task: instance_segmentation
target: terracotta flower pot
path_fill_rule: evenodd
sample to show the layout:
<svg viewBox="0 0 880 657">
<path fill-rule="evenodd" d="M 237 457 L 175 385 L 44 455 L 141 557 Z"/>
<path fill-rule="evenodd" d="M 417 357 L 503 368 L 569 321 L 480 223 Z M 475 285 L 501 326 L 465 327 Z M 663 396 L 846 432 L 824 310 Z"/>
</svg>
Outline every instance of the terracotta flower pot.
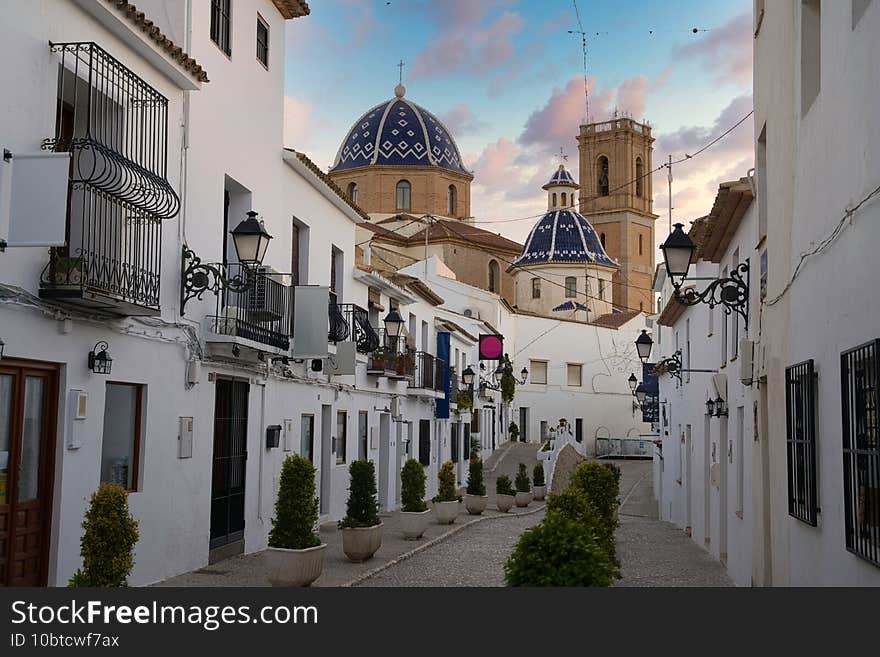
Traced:
<svg viewBox="0 0 880 657">
<path fill-rule="evenodd" d="M 465 506 L 470 515 L 481 515 L 488 505 L 488 496 L 482 496 L 467 494 L 464 496 Z"/>
<path fill-rule="evenodd" d="M 348 559 L 356 563 L 366 561 L 372 557 L 381 545 L 382 539 L 382 523 L 371 527 L 361 528 L 343 528 L 343 551 Z"/>
<path fill-rule="evenodd" d="M 308 586 L 320 576 L 323 570 L 324 552 L 327 544 L 323 544 L 311 548 L 301 549 L 268 548 L 265 554 L 265 562 L 268 580 L 272 586 L 285 587 L 301 587 Z"/>
<path fill-rule="evenodd" d="M 503 513 L 507 513 L 513 506 L 515 501 L 515 497 L 511 495 L 497 494 L 496 497 L 496 505 L 499 511 Z"/>
<path fill-rule="evenodd" d="M 427 509 L 423 512 L 401 512 L 401 528 L 404 540 L 416 540 L 422 537 L 430 521 L 431 509 Z"/>
</svg>

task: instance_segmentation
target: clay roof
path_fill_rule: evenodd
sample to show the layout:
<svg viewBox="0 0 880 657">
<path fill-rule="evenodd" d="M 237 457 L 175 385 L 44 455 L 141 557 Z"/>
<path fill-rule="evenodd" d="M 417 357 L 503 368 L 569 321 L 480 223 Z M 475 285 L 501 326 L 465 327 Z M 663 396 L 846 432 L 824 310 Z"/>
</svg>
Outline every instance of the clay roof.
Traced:
<svg viewBox="0 0 880 657">
<path fill-rule="evenodd" d="M 683 313 L 686 307 L 678 302 L 676 298 L 673 295 L 667 303 L 657 320 L 658 325 L 670 327 L 674 326 Z"/>
<path fill-rule="evenodd" d="M 617 329 L 626 324 L 640 314 L 640 311 L 626 311 L 628 312 L 611 313 L 604 315 L 595 318 L 591 323 L 598 326 Z"/>
<path fill-rule="evenodd" d="M 304 16 L 310 14 L 310 9 L 308 3 L 304 0 L 273 0 L 276 7 L 285 19 L 290 19 Z"/>
<path fill-rule="evenodd" d="M 417 278 L 407 275 L 399 273 L 388 273 L 383 275 L 387 278 L 398 285 L 406 288 L 417 294 L 431 304 L 435 306 L 439 306 L 445 303 L 444 299 L 435 293 L 424 282 Z"/>
<path fill-rule="evenodd" d="M 463 335 L 473 342 L 477 342 L 478 338 L 470 333 L 462 327 L 454 322 L 450 320 L 442 318 L 438 318 L 438 322 L 444 326 L 452 331 L 457 332 Z"/>
<path fill-rule="evenodd" d="M 746 212 L 752 203 L 754 196 L 747 178 L 743 178 L 737 181 L 722 183 L 720 187 L 708 219 L 704 234 L 700 235 L 700 255 L 703 259 L 719 264 L 728 247 Z"/>
<path fill-rule="evenodd" d="M 141 29 L 147 36 L 166 52 L 169 57 L 175 61 L 195 79 L 200 82 L 209 82 L 207 72 L 192 58 L 162 32 L 143 12 L 138 10 L 136 6 L 126 0 L 104 0 L 109 4 L 113 5 L 120 12 L 124 14 L 125 18 Z"/>
<path fill-rule="evenodd" d="M 286 147 L 284 150 L 294 153 L 299 160 L 311 171 L 317 176 L 338 196 L 362 218 L 366 221 L 369 220 L 369 216 L 357 205 L 351 201 L 348 197 L 327 174 L 322 171 L 310 158 L 303 153 Z"/>
<path fill-rule="evenodd" d="M 423 244 L 425 240 L 425 230 L 428 230 L 428 242 L 454 241 L 469 244 L 477 244 L 492 249 L 510 252 L 519 255 L 522 251 L 522 245 L 495 233 L 481 229 L 473 225 L 458 221 L 440 219 L 434 222 L 427 228 L 411 236 L 408 240 L 416 244 Z"/>
</svg>

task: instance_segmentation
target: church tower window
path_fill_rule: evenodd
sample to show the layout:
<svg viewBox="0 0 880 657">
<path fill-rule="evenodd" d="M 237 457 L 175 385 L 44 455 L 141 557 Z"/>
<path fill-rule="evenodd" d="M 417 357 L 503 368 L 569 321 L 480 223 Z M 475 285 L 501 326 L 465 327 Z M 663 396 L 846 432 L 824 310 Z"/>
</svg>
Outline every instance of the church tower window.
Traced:
<svg viewBox="0 0 880 657">
<path fill-rule="evenodd" d="M 532 299 L 541 299 L 541 282 L 539 278 L 531 278 L 532 294 Z"/>
<path fill-rule="evenodd" d="M 490 260 L 488 268 L 488 288 L 490 292 L 498 293 L 499 291 L 500 268 L 498 262 L 494 260 Z"/>
<path fill-rule="evenodd" d="M 599 157 L 598 162 L 598 192 L 600 196 L 608 196 L 610 192 L 609 183 L 609 160 L 605 155 Z"/>
<path fill-rule="evenodd" d="M 644 176 L 644 166 L 641 157 L 636 158 L 636 197 L 642 198 L 644 194 L 643 180 Z"/>
<path fill-rule="evenodd" d="M 638 238 L 638 251 L 639 255 L 643 255 L 643 235 L 639 233 Z"/>
<path fill-rule="evenodd" d="M 568 206 L 567 199 L 567 193 L 563 192 L 561 195 L 561 203 L 563 208 L 567 207 Z"/>
<path fill-rule="evenodd" d="M 577 294 L 577 281 L 576 277 L 565 277 L 565 298 L 576 298 Z"/>
<path fill-rule="evenodd" d="M 604 232 L 600 234 L 600 238 L 601 244 L 604 250 L 606 247 L 606 236 Z"/>
<path fill-rule="evenodd" d="M 455 218 L 457 210 L 457 191 L 455 185 L 449 185 L 448 190 L 448 215 Z"/>
<path fill-rule="evenodd" d="M 396 205 L 397 209 L 407 211 L 411 210 L 411 184 L 406 180 L 402 180 L 397 183 L 396 192 Z"/>
<path fill-rule="evenodd" d="M 557 194 L 554 192 L 552 195 L 552 209 L 556 209 L 558 201 L 557 200 Z"/>
<path fill-rule="evenodd" d="M 353 182 L 348 185 L 347 195 L 349 199 L 352 203 L 357 203 L 358 199 L 358 188 L 357 183 Z"/>
</svg>

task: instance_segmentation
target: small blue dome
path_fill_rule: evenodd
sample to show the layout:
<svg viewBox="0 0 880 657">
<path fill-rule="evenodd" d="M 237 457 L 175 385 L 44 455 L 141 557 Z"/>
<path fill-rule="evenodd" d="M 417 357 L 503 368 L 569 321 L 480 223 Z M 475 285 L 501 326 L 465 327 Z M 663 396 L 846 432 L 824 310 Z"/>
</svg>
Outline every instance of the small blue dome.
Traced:
<svg viewBox="0 0 880 657">
<path fill-rule="evenodd" d="M 551 179 L 541 188 L 547 190 L 552 187 L 559 186 L 563 186 L 575 188 L 579 188 L 579 186 L 574 180 L 570 172 L 566 169 L 564 165 L 559 165 L 558 169 L 553 173 Z"/>
<path fill-rule="evenodd" d="M 521 266 L 550 263 L 592 263 L 619 268 L 619 264 L 608 256 L 591 224 L 579 213 L 565 209 L 549 212 L 537 223 L 528 236 L 521 255 L 513 264 Z"/>
<path fill-rule="evenodd" d="M 371 108 L 355 122 L 339 149 L 331 171 L 340 171 L 367 166 L 435 166 L 470 175 L 463 165 L 459 149 L 448 130 L 438 118 L 420 106 L 405 99 L 403 86 L 399 85 L 395 91 L 396 97 Z"/>
</svg>

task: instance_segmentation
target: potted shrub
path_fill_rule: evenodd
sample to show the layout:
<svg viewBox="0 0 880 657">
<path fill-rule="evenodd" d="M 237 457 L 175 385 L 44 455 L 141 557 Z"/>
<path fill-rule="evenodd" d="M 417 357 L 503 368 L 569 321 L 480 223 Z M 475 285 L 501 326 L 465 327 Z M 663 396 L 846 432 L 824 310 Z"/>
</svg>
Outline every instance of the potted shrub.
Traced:
<svg viewBox="0 0 880 657">
<path fill-rule="evenodd" d="M 315 469 L 309 460 L 299 455 L 287 456 L 282 465 L 274 516 L 271 521 L 272 527 L 269 534 L 266 564 L 269 582 L 274 586 L 308 586 L 322 574 L 325 546 L 314 531 L 318 520 L 319 503 L 315 493 Z"/>
<path fill-rule="evenodd" d="M 526 465 L 521 462 L 518 466 L 518 471 L 515 480 L 516 491 L 515 500 L 516 506 L 522 508 L 526 507 L 532 502 L 531 482 L 527 473 Z"/>
<path fill-rule="evenodd" d="M 469 514 L 474 515 L 479 515 L 483 513 L 488 503 L 488 498 L 485 485 L 483 478 L 483 461 L 475 456 L 470 459 L 466 493 L 465 498 L 465 506 Z"/>
<path fill-rule="evenodd" d="M 128 506 L 128 495 L 121 486 L 103 482 L 92 496 L 81 526 L 84 531 L 80 541 L 82 562 L 82 568 L 77 570 L 69 581 L 69 587 L 127 587 L 127 578 L 134 565 L 134 547 L 139 539 L 138 522 L 131 516 Z"/>
<path fill-rule="evenodd" d="M 438 474 L 439 487 L 438 491 L 438 495 L 433 498 L 434 509 L 437 522 L 440 524 L 452 524 L 458 515 L 459 505 L 461 497 L 456 494 L 455 483 L 454 465 L 451 461 L 447 461 L 442 466 Z"/>
<path fill-rule="evenodd" d="M 544 469 L 542 463 L 537 463 L 533 469 L 533 495 L 535 500 L 544 500 L 546 493 L 546 485 L 544 477 Z"/>
<path fill-rule="evenodd" d="M 517 424 L 512 421 L 509 425 L 508 429 L 509 435 L 511 441 L 517 441 L 519 438 L 520 432 Z"/>
<path fill-rule="evenodd" d="M 496 504 L 499 511 L 506 514 L 514 504 L 515 500 L 515 491 L 511 483 L 510 479 L 507 475 L 501 474 L 496 480 Z"/>
<path fill-rule="evenodd" d="M 343 533 L 343 551 L 348 559 L 354 562 L 361 562 L 370 559 L 382 544 L 382 525 L 379 519 L 375 470 L 372 461 L 364 460 L 352 461 L 349 468 L 350 482 L 346 516 L 338 523 Z"/>
<path fill-rule="evenodd" d="M 423 464 L 414 459 L 408 459 L 401 471 L 401 498 L 402 502 L 401 513 L 401 526 L 404 539 L 409 540 L 415 540 L 420 538 L 426 530 L 430 517 L 430 510 L 424 500 L 426 477 Z"/>
</svg>

